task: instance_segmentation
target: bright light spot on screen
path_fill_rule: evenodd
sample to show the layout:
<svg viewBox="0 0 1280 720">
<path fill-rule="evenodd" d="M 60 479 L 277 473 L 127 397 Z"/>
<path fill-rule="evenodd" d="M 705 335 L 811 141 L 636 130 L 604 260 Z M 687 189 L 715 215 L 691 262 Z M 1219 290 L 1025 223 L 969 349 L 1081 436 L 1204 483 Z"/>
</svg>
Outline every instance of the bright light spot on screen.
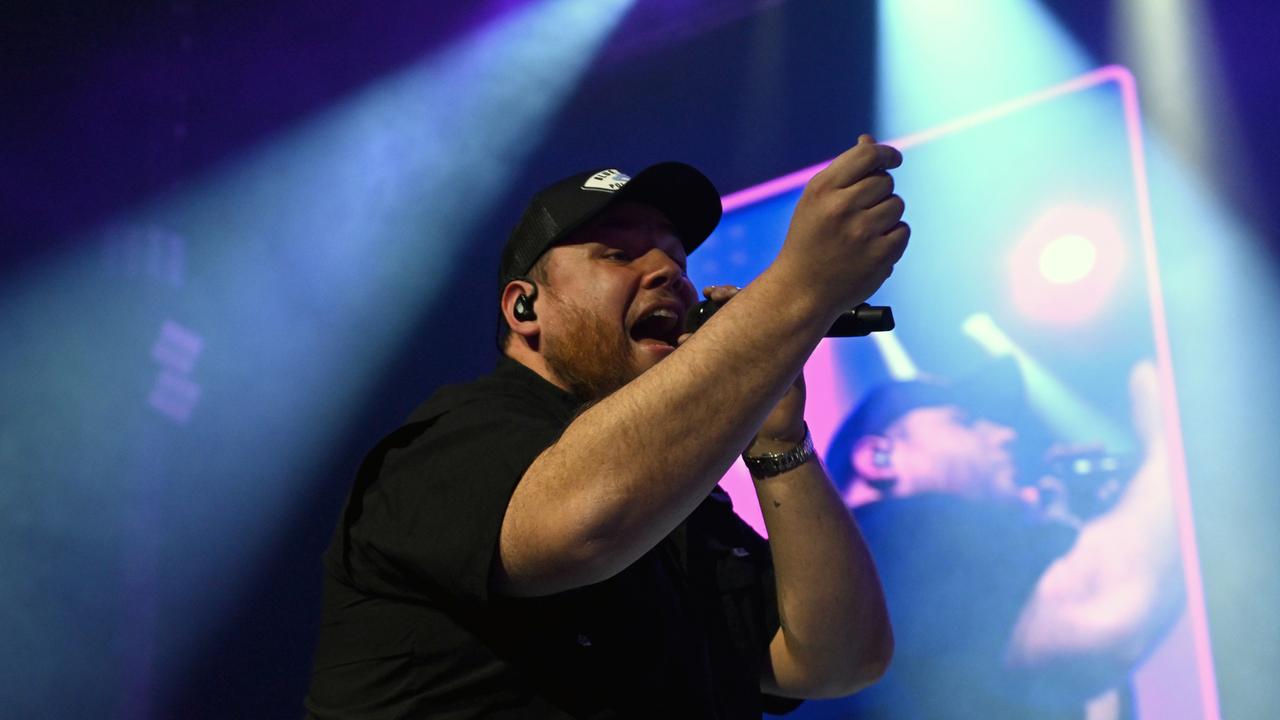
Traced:
<svg viewBox="0 0 1280 720">
<path fill-rule="evenodd" d="M 1046 244 L 1040 255 L 1040 270 L 1045 279 L 1052 283 L 1065 285 L 1076 282 L 1086 277 L 1094 267 L 1097 259 L 1097 249 L 1089 239 L 1078 234 L 1064 234 Z"/>
<path fill-rule="evenodd" d="M 1127 259 L 1126 242 L 1113 214 L 1105 208 L 1061 203 L 1050 208 L 1035 219 L 1021 235 L 1008 258 L 1008 276 L 1012 305 L 1031 321 L 1059 327 L 1082 325 L 1096 317 L 1113 297 L 1123 273 Z"/>
<path fill-rule="evenodd" d="M 877 332 L 870 335 L 870 339 L 874 342 L 890 375 L 894 380 L 901 381 L 912 380 L 919 376 L 919 369 L 897 336 L 892 332 Z"/>
<path fill-rule="evenodd" d="M 991 316 L 985 313 L 975 313 L 967 318 L 962 324 L 962 331 L 971 337 L 993 357 L 998 357 L 1013 354 L 1016 349 L 1012 341 L 995 323 Z"/>
</svg>

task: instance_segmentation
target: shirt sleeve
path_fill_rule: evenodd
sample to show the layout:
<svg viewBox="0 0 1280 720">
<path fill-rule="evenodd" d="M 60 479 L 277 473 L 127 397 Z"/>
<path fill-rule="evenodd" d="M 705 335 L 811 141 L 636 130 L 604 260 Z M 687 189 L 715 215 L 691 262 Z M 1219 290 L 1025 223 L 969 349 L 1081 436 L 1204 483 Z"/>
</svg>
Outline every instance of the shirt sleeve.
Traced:
<svg viewBox="0 0 1280 720">
<path fill-rule="evenodd" d="M 487 602 L 488 582 L 503 517 L 515 486 L 538 455 L 559 438 L 564 426 L 513 399 L 497 397 L 467 403 L 438 417 L 432 425 L 405 447 L 388 451 L 373 480 L 363 490 L 358 513 L 343 520 L 350 538 L 347 570 L 351 583 L 367 592 L 402 598 L 435 601 Z"/>
</svg>

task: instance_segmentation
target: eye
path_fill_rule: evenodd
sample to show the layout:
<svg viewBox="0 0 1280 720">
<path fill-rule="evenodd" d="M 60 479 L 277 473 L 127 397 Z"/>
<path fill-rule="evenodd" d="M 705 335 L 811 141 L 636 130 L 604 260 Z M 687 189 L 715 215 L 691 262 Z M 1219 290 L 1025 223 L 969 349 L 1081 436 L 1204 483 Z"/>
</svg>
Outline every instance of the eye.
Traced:
<svg viewBox="0 0 1280 720">
<path fill-rule="evenodd" d="M 606 259 L 622 262 L 630 261 L 632 258 L 630 254 L 624 250 L 618 249 L 608 249 L 602 256 Z"/>
</svg>

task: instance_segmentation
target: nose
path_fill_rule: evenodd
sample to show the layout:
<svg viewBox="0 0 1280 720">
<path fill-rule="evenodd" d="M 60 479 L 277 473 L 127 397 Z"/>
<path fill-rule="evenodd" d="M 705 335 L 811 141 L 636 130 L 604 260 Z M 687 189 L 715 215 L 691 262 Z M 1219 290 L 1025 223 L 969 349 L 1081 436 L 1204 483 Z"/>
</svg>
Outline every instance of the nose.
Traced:
<svg viewBox="0 0 1280 720">
<path fill-rule="evenodd" d="M 692 293 L 692 286 L 681 265 L 674 260 L 664 250 L 653 248 L 644 258 L 648 265 L 642 280 L 642 287 L 649 290 L 669 288 L 678 293 L 683 297 L 692 294 L 696 297 L 696 293 Z"/>
</svg>

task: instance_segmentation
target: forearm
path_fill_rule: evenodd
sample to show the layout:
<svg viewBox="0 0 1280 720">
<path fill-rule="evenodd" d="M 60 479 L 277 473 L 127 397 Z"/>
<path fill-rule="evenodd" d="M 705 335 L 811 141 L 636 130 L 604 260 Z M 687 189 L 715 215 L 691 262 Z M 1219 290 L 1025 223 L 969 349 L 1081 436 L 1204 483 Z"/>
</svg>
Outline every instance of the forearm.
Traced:
<svg viewBox="0 0 1280 720">
<path fill-rule="evenodd" d="M 520 537 L 523 544 L 564 545 L 563 552 L 524 553 L 513 547 L 505 559 L 517 561 L 504 568 L 509 587 L 523 594 L 552 592 L 606 579 L 632 563 L 660 541 L 700 503 L 749 441 L 762 420 L 787 389 L 834 316 L 791 292 L 791 279 L 771 268 L 663 361 L 583 413 L 566 430 L 561 438 L 533 463 L 514 492 L 503 528 L 504 537 Z M 520 557 L 531 558 L 532 565 L 520 567 Z"/>
<path fill-rule="evenodd" d="M 884 598 L 874 563 L 857 525 L 828 478 L 820 462 L 815 460 L 775 477 L 758 480 L 755 485 L 769 537 L 775 572 L 781 628 L 772 643 L 773 676 L 767 689 L 783 695 L 814 698 L 847 695 L 877 679 L 886 668 L 892 652 L 893 639 Z"/>
<path fill-rule="evenodd" d="M 493 576 L 499 591 L 521 594 L 550 593 L 605 579 L 631 564 L 673 530 L 702 501 L 792 383 L 814 347 L 841 311 L 868 298 L 884 281 L 907 246 L 910 230 L 902 220 L 903 206 L 886 171 L 901 164 L 901 153 L 863 134 L 856 145 L 840 155 L 810 180 L 798 201 L 782 250 L 763 274 L 668 357 L 578 417 L 557 442 L 534 461 L 515 488 L 500 530 L 498 559 Z"/>
<path fill-rule="evenodd" d="M 1123 587 L 1126 582 L 1136 585 L 1148 599 L 1146 610 L 1155 618 L 1162 603 L 1171 600 L 1178 606 L 1182 598 L 1180 557 L 1176 518 L 1166 448 L 1162 442 L 1149 449 L 1147 459 L 1135 474 L 1124 494 L 1113 509 L 1083 529 L 1083 538 L 1096 544 L 1107 560 L 1100 565 L 1098 584 L 1100 588 Z"/>
</svg>

